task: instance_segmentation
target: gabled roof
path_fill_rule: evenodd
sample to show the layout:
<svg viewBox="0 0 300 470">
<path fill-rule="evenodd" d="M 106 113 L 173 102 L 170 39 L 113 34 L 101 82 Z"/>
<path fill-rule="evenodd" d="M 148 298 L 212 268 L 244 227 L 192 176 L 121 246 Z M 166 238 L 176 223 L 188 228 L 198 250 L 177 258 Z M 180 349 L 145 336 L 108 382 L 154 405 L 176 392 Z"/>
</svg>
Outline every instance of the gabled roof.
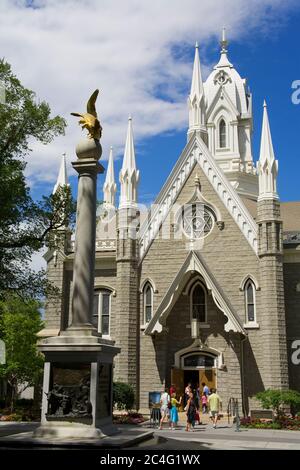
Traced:
<svg viewBox="0 0 300 470">
<path fill-rule="evenodd" d="M 257 225 L 250 214 L 243 202 L 222 171 L 202 139 L 195 133 L 188 142 L 157 198 L 151 210 L 150 217 L 145 221 L 140 230 L 139 247 L 141 261 L 157 235 L 162 224 L 194 167 L 198 163 L 204 173 L 222 202 L 235 221 L 253 250 L 257 255 Z"/>
<path fill-rule="evenodd" d="M 246 335 L 241 322 L 238 316 L 227 297 L 209 269 L 203 258 L 199 252 L 191 251 L 169 287 L 165 295 L 151 320 L 145 330 L 145 334 L 151 334 L 162 331 L 162 327 L 166 324 L 166 320 L 172 308 L 178 299 L 192 273 L 199 273 L 204 280 L 208 290 L 211 291 L 214 301 L 219 309 L 225 314 L 228 319 L 224 326 L 225 331 L 229 332 L 230 331 L 238 332 Z"/>
<path fill-rule="evenodd" d="M 232 101 L 229 97 L 227 92 L 226 91 L 223 87 L 219 87 L 208 109 L 207 110 L 207 117 L 208 123 L 210 119 L 209 119 L 213 111 L 218 112 L 218 109 L 225 106 L 223 105 L 216 109 L 216 108 L 217 103 L 222 95 L 223 101 L 227 102 L 226 103 L 228 109 L 229 108 L 233 116 L 236 118 L 241 115 L 240 114 L 240 113 Z"/>
</svg>

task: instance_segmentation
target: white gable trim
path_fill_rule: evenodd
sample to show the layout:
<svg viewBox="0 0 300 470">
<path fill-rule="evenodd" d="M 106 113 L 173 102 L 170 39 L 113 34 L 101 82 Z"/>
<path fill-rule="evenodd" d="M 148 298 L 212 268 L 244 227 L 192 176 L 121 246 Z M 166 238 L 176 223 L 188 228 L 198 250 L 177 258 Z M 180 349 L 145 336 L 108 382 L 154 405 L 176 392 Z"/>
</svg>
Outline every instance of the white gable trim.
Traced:
<svg viewBox="0 0 300 470">
<path fill-rule="evenodd" d="M 256 255 L 258 251 L 257 242 L 258 235 L 257 230 L 257 225 L 237 193 L 229 182 L 205 144 L 195 133 L 186 146 L 157 198 L 151 211 L 151 217 L 145 221 L 140 230 L 139 246 L 140 254 L 140 260 L 142 260 L 156 236 L 162 224 L 169 212 L 196 163 L 198 162 L 204 173 L 214 188 L 220 199 L 237 224 Z"/>
<path fill-rule="evenodd" d="M 214 99 L 213 99 L 209 108 L 207 111 L 207 122 L 214 122 L 217 114 L 218 114 L 220 109 L 222 109 L 226 110 L 228 114 L 230 113 L 232 117 L 232 119 L 237 119 L 240 115 L 239 111 L 237 109 L 232 102 L 224 88 L 220 87 L 216 93 Z M 223 98 L 226 103 L 226 106 L 224 102 L 220 102 L 218 107 L 216 108 L 218 102 L 221 96 L 223 96 Z M 213 116 L 211 116 L 212 114 L 213 112 Z"/>
<path fill-rule="evenodd" d="M 230 331 L 238 332 L 246 335 L 241 322 L 238 316 L 210 271 L 200 254 L 192 251 L 187 257 L 181 268 L 173 280 L 155 313 L 144 332 L 146 334 L 152 334 L 156 332 L 161 332 L 168 316 L 183 290 L 188 279 L 192 273 L 199 273 L 204 280 L 207 288 L 211 293 L 218 308 L 225 314 L 228 319 L 224 326 L 225 331 L 229 332 Z"/>
</svg>

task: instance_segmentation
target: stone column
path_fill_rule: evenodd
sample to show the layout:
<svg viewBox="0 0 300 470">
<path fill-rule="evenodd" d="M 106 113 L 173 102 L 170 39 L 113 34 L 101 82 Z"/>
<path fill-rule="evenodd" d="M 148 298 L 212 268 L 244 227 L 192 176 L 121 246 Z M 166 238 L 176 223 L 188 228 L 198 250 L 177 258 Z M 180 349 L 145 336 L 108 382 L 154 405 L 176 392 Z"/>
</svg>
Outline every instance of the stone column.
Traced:
<svg viewBox="0 0 300 470">
<path fill-rule="evenodd" d="M 73 278 L 72 317 L 72 323 L 70 329 L 85 329 L 89 330 L 94 329 L 91 324 L 93 308 L 93 301 L 95 257 L 96 210 L 96 182 L 98 173 L 103 173 L 104 169 L 98 161 L 102 153 L 102 149 L 99 141 L 87 138 L 79 142 L 76 148 L 76 152 L 78 159 L 76 162 L 72 162 L 72 166 L 79 173 L 76 224 L 75 247 L 75 252 Z"/>
</svg>

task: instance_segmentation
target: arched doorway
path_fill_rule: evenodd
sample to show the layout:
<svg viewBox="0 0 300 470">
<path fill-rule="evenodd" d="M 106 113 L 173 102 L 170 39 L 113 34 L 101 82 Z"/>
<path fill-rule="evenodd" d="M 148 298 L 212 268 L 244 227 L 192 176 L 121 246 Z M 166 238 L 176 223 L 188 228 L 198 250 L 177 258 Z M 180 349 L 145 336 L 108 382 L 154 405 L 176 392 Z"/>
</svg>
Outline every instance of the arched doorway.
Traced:
<svg viewBox="0 0 300 470">
<path fill-rule="evenodd" d="M 176 354 L 175 361 L 175 367 L 172 368 L 171 373 L 171 384 L 175 385 L 177 396 L 184 396 L 184 391 L 185 387 L 189 382 L 192 384 L 192 388 L 195 389 L 200 385 L 200 392 L 202 392 L 202 383 L 205 383 L 210 388 L 216 388 L 217 383 L 217 373 L 218 355 L 213 352 L 208 351 L 204 351 L 200 349 L 196 350 L 193 348 L 192 350 L 182 351 Z"/>
</svg>

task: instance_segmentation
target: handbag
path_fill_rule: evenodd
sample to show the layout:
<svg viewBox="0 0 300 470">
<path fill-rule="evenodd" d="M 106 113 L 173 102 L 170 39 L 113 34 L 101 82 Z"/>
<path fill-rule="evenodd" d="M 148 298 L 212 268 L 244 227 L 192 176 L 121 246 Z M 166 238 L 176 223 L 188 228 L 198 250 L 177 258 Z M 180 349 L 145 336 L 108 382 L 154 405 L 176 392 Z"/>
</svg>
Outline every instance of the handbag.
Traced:
<svg viewBox="0 0 300 470">
<path fill-rule="evenodd" d="M 172 408 L 172 403 L 169 401 L 167 406 L 169 410 L 170 409 Z"/>
</svg>

